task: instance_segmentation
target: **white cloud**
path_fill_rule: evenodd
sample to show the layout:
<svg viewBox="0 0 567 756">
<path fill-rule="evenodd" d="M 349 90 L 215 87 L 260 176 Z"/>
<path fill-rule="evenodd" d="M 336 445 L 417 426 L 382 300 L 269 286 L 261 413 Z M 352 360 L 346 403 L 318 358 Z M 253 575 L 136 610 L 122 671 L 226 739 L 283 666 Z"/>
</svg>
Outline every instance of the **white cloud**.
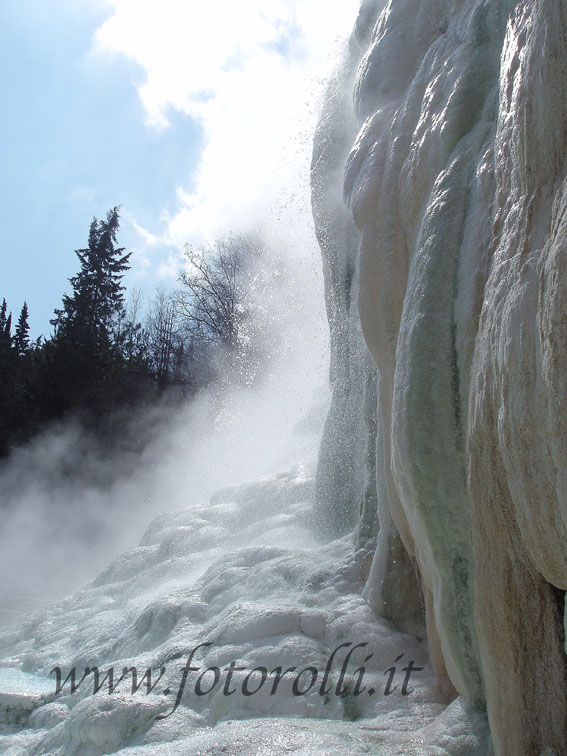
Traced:
<svg viewBox="0 0 567 756">
<path fill-rule="evenodd" d="M 308 170 L 311 136 L 315 120 L 321 81 L 330 71 L 339 46 L 348 34 L 356 12 L 357 0 L 345 0 L 330 6 L 327 0 L 223 0 L 198 3 L 186 0 L 110 0 L 115 12 L 97 31 L 98 50 L 126 55 L 141 65 L 145 76 L 138 88 L 149 126 L 166 130 L 172 110 L 197 120 L 203 127 L 205 139 L 200 161 L 184 187 L 178 187 L 178 207 L 166 220 L 168 241 L 177 245 L 212 237 L 218 232 L 244 229 L 259 214 L 269 212 L 276 199 L 295 190 Z"/>
<path fill-rule="evenodd" d="M 160 244 L 163 244 L 165 240 L 159 236 L 150 232 L 150 231 L 141 225 L 131 214 L 126 211 L 123 213 L 123 217 L 128 220 L 139 235 L 147 247 L 154 247 Z"/>
</svg>

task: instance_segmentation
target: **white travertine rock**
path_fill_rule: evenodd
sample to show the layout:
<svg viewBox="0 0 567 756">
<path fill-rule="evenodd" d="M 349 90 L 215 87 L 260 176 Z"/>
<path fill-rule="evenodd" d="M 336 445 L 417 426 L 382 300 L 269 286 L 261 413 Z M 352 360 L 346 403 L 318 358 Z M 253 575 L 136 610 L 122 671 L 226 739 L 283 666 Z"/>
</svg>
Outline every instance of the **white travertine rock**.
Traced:
<svg viewBox="0 0 567 756">
<path fill-rule="evenodd" d="M 0 636 L 0 693 L 25 693 L 27 706 L 0 707 L 0 753 L 30 756 L 82 756 L 162 754 L 279 754 L 291 750 L 312 756 L 367 753 L 376 751 L 389 756 L 488 756 L 487 719 L 461 700 L 447 709 L 440 698 L 423 640 L 400 633 L 375 615 L 361 596 L 364 548 L 353 554 L 351 535 L 327 544 L 306 539 L 304 513 L 312 504 L 301 500 L 309 482 L 299 470 L 248 486 L 228 489 L 215 496 L 215 504 L 160 516 L 147 530 L 138 559 L 132 550 L 79 592 Z M 162 547 L 176 530 L 208 531 L 208 523 L 221 520 L 224 506 L 231 523 L 226 549 L 219 553 L 215 539 L 196 538 L 194 553 L 170 557 Z M 59 665 L 62 681 L 75 667 L 77 690 L 71 694 L 69 679 L 57 695 L 52 668 Z M 274 497 L 282 515 L 290 515 L 292 523 L 283 529 L 272 521 Z M 337 692 L 347 651 L 356 645 L 343 680 L 351 689 L 344 694 Z M 262 536 L 248 537 L 248 510 L 262 525 Z M 173 708 L 190 655 L 193 662 L 177 710 Z M 408 664 L 415 666 L 407 694 L 402 691 Z M 100 669 L 98 693 L 92 671 L 82 679 L 84 666 Z M 236 667 L 227 693 L 227 668 L 233 661 Z M 199 554 L 205 573 L 194 570 L 194 560 Z M 364 666 L 360 696 L 353 691 Z M 287 673 L 274 689 L 277 668 Z M 133 691 L 132 667 L 137 670 L 138 691 Z M 196 688 L 201 674 L 206 675 L 203 692 Z M 112 669 L 115 688 L 110 693 L 108 673 Z M 148 669 L 152 672 L 150 693 L 146 687 Z M 223 672 L 215 687 L 215 667 Z M 312 688 L 309 668 L 317 674 Z M 192 657 L 192 648 L 207 643 Z M 293 690 L 301 673 L 301 688 Z M 262 683 L 263 667 L 269 675 Z M 130 670 L 122 681 L 120 671 Z"/>
<path fill-rule="evenodd" d="M 473 515 L 476 573 L 476 608 L 492 729 L 497 754 L 565 753 L 567 734 L 565 632 L 562 621 L 567 580 L 567 490 L 565 486 L 567 341 L 566 192 L 565 180 L 567 121 L 567 13 L 564 3 L 540 0 L 532 3 L 520 3 L 508 27 L 502 55 L 498 128 L 495 145 L 496 167 L 495 240 L 493 257 L 485 291 L 471 379 L 469 418 L 468 466 Z"/>
<path fill-rule="evenodd" d="M 331 252 L 335 259 L 346 257 L 357 272 L 360 325 L 378 372 L 376 428 L 377 460 L 373 470 L 365 457 L 366 478 L 374 483 L 380 533 L 365 595 L 372 606 L 388 617 L 384 591 L 417 601 L 407 569 L 393 568 L 396 530 L 420 569 L 432 661 L 447 695 L 454 689 L 481 708 L 486 700 L 497 755 L 567 753 L 564 592 L 567 588 L 567 223 L 566 151 L 567 143 L 567 8 L 561 0 L 393 0 L 365 4 L 351 43 L 363 48 L 352 88 L 359 131 L 345 164 L 344 191 L 358 233 L 357 246 Z M 352 388 L 359 393 L 333 409 L 337 417 L 361 410 L 364 393 L 361 382 Z M 355 353 L 337 345 L 335 374 L 361 363 Z M 335 329 L 356 329 L 353 307 Z M 323 245 L 323 257 L 343 241 L 338 235 Z M 348 281 L 344 272 L 334 284 L 336 291 Z M 344 70 L 352 71 L 352 50 Z M 343 103 L 333 117 L 345 117 Z M 335 159 L 345 154 L 342 142 Z"/>
</svg>

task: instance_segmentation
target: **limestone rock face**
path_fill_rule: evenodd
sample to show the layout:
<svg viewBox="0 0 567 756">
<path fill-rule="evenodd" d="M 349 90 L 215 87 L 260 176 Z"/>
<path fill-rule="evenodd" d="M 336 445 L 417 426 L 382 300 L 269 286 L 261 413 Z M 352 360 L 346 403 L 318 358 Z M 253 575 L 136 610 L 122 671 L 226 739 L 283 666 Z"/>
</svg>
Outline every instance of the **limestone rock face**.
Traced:
<svg viewBox="0 0 567 756">
<path fill-rule="evenodd" d="M 499 753 L 539 753 L 546 745 L 559 755 L 567 748 L 564 592 L 567 587 L 566 393 L 567 365 L 567 262 L 565 158 L 567 119 L 567 10 L 564 4 L 544 0 L 519 6 L 509 25 L 503 46 L 498 127 L 495 143 L 497 178 L 494 213 L 495 237 L 492 261 L 486 285 L 471 377 L 467 462 L 473 515 L 476 573 L 476 606 L 493 735 Z"/>
<path fill-rule="evenodd" d="M 333 342 L 333 401 L 320 456 L 318 483 L 320 515 L 346 528 L 362 512 L 357 532 L 377 536 L 377 547 L 364 596 L 375 609 L 407 629 L 415 624 L 423 601 L 432 660 L 448 697 L 460 692 L 480 708 L 487 704 L 496 754 L 567 753 L 564 600 L 567 583 L 567 283 L 567 8 L 562 0 L 377 0 L 364 2 L 343 68 L 332 82 L 315 145 L 313 171 L 315 217 L 325 265 L 327 301 Z M 359 331 L 373 359 L 369 365 Z M 349 215 L 339 199 L 342 188 Z"/>
</svg>

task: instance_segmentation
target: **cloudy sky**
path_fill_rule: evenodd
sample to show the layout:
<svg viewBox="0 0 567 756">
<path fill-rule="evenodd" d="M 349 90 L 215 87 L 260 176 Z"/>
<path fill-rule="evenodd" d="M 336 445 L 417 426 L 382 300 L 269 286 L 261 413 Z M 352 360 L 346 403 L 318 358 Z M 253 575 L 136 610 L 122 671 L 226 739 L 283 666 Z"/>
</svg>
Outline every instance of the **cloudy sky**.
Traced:
<svg viewBox="0 0 567 756">
<path fill-rule="evenodd" d="M 134 250 L 128 284 L 137 283 L 150 292 L 158 281 L 173 286 L 183 244 L 213 238 L 219 232 L 244 230 L 294 188 L 298 173 L 308 166 L 309 142 L 318 107 L 322 81 L 330 71 L 356 14 L 357 0 L 330 4 L 325 0 L 219 0 L 213 3 L 175 0 L 4 0 L 0 5 L 0 41 L 2 186 L 0 236 L 2 275 L 0 292 L 16 316 L 25 298 L 29 302 L 33 335 L 50 332 L 48 322 L 78 264 L 72 250 L 86 245 L 89 222 L 115 205 L 122 205 L 121 245 Z"/>
</svg>

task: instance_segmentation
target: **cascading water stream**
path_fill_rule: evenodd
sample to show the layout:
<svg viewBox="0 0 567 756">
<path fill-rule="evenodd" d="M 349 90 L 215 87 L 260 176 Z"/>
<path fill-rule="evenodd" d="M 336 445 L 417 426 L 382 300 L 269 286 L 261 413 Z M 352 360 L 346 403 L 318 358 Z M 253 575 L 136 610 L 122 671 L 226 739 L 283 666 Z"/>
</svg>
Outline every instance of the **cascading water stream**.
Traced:
<svg viewBox="0 0 567 756">
<path fill-rule="evenodd" d="M 564 592 L 567 588 L 566 389 L 567 361 L 565 230 L 567 110 L 567 10 L 562 0 L 364 0 L 343 61 L 329 83 L 314 141 L 310 183 L 315 232 L 321 249 L 330 340 L 331 399 L 316 462 L 309 450 L 320 429 L 313 420 L 293 435 L 295 465 L 256 482 L 224 489 L 193 508 L 162 515 L 149 526 L 139 546 L 123 553 L 83 590 L 0 634 L 0 712 L 4 720 L 0 752 L 41 756 L 256 754 L 378 754 L 388 756 L 561 756 L 567 752 Z M 92 690 L 92 673 L 77 692 L 44 693 L 53 667 L 67 671 L 92 667 L 167 672 L 153 692 Z M 275 684 L 272 671 L 281 667 L 299 673 Z M 208 690 L 196 687 L 195 678 L 208 668 Z M 348 647 L 356 664 L 341 671 Z M 281 401 L 275 390 L 261 407 Z M 234 676 L 217 683 L 234 661 Z M 184 670 L 188 657 L 200 672 Z"/>
</svg>

